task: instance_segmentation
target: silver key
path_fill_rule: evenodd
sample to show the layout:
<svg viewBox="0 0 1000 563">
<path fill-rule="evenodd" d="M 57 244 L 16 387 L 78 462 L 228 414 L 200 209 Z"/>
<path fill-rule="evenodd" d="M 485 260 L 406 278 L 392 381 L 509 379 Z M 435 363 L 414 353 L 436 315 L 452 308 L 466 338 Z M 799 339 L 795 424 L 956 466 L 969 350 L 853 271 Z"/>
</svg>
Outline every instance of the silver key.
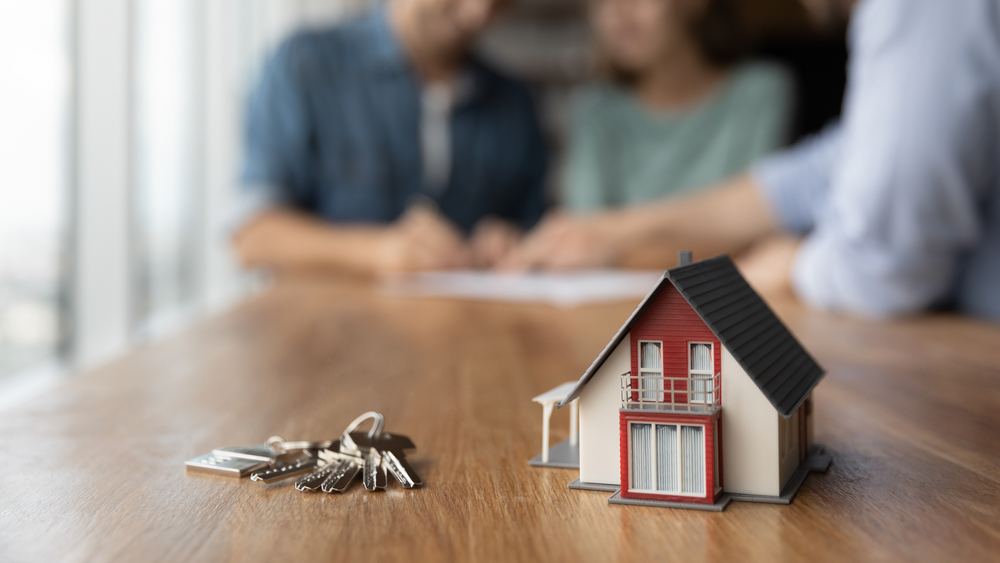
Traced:
<svg viewBox="0 0 1000 563">
<path fill-rule="evenodd" d="M 300 475 L 313 470 L 317 467 L 319 461 L 318 458 L 307 455 L 303 455 L 295 459 L 283 462 L 279 462 L 266 469 L 257 471 L 251 474 L 251 480 L 261 482 L 266 484 Z"/>
<path fill-rule="evenodd" d="M 384 466 L 388 469 L 403 487 L 409 489 L 422 487 L 422 483 L 419 477 L 406 460 L 404 455 L 397 455 L 393 450 L 383 450 L 381 453 Z"/>
<path fill-rule="evenodd" d="M 331 448 L 319 450 L 316 455 L 317 461 L 317 467 L 313 472 L 297 481 L 295 485 L 296 489 L 306 492 L 320 490 L 323 483 L 329 475 L 336 471 L 341 461 L 350 459 L 360 462 L 360 459 L 345 455 L 339 452 L 339 441 L 332 441 Z"/>
<path fill-rule="evenodd" d="M 278 457 L 278 452 L 271 444 L 273 438 L 266 443 L 244 446 L 217 448 L 210 453 L 184 462 L 187 469 L 234 477 L 241 478 L 257 470 L 271 466 Z"/>
<path fill-rule="evenodd" d="M 274 436 L 267 441 L 265 445 L 275 452 L 276 456 L 268 467 L 256 471 L 251 474 L 251 480 L 264 483 L 269 483 L 299 475 L 312 470 L 318 465 L 318 459 L 315 454 L 320 448 L 328 448 L 334 441 L 315 442 L 303 441 L 289 442 L 278 436 Z M 255 446 L 256 450 L 262 450 L 259 446 Z"/>
<path fill-rule="evenodd" d="M 346 492 L 360 472 L 365 489 L 372 491 L 383 490 L 387 485 L 387 473 L 392 473 L 393 477 L 405 488 L 416 488 L 422 485 L 421 480 L 405 458 L 405 451 L 415 449 L 413 442 L 406 436 L 383 433 L 384 417 L 376 412 L 368 412 L 355 419 L 345 430 L 339 441 L 311 444 L 321 444 L 328 447 L 314 451 L 317 460 L 312 472 L 296 481 L 295 488 L 301 491 Z M 358 427 L 370 419 L 373 427 L 366 433 L 357 431 Z M 299 446 L 299 443 L 285 443 L 285 447 Z"/>
<path fill-rule="evenodd" d="M 348 433 L 341 440 L 342 450 L 345 442 L 352 443 L 363 460 L 362 480 L 365 488 L 370 491 L 383 490 L 387 484 L 386 471 L 382 458 L 377 448 L 383 435 L 372 439 L 369 434 L 357 433 Z"/>
<path fill-rule="evenodd" d="M 336 470 L 339 465 L 339 461 L 314 471 L 308 475 L 299 479 L 295 484 L 295 489 L 305 492 L 309 492 L 319 490 L 326 478 Z"/>
<path fill-rule="evenodd" d="M 413 443 L 406 435 L 383 433 L 377 440 L 369 441 L 366 435 L 351 434 L 355 442 L 360 448 L 369 445 L 377 449 L 383 463 L 383 472 L 389 471 L 404 488 L 416 488 L 422 485 L 421 479 L 408 463 L 404 451 L 416 449 Z"/>
<path fill-rule="evenodd" d="M 215 448 L 212 453 L 227 457 L 263 461 L 270 463 L 274 463 L 280 452 L 276 446 L 284 441 L 279 437 L 272 437 L 265 443 L 246 446 Z"/>
<path fill-rule="evenodd" d="M 361 464 L 352 459 L 345 459 L 337 464 L 335 470 L 330 473 L 324 480 L 319 489 L 327 493 L 344 493 L 349 488 L 361 469 Z"/>
<path fill-rule="evenodd" d="M 381 436 L 384 423 L 384 418 L 381 414 L 371 411 L 363 414 L 350 423 L 344 432 L 340 440 L 340 450 L 341 454 L 362 459 L 361 463 L 354 461 L 343 461 L 337 472 L 329 477 L 324 482 L 321 488 L 324 492 L 345 492 L 357 474 L 363 469 L 363 482 L 366 489 L 371 490 L 377 490 L 384 489 L 386 482 L 385 470 L 383 466 L 379 454 L 371 445 Z M 372 420 L 372 426 L 367 434 L 361 434 L 354 431 L 368 419 Z M 363 442 L 359 447 L 358 441 Z"/>
<path fill-rule="evenodd" d="M 370 448 L 364 457 L 363 476 L 363 482 L 365 489 L 371 491 L 384 490 L 387 484 L 386 469 L 383 463 L 382 457 L 375 448 Z"/>
<path fill-rule="evenodd" d="M 239 458 L 214 453 L 210 453 L 185 462 L 185 467 L 189 470 L 204 472 L 231 477 L 241 478 L 251 473 L 269 465 L 268 461 Z"/>
</svg>

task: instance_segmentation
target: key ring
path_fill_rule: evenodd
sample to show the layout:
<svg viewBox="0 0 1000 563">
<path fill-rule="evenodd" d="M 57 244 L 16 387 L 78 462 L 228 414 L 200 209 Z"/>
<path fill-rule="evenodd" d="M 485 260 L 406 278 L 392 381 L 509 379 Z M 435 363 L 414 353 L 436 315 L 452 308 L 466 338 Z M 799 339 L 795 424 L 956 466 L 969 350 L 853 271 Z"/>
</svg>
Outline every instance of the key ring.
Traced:
<svg viewBox="0 0 1000 563">
<path fill-rule="evenodd" d="M 384 426 L 384 418 L 382 414 L 373 411 L 369 411 L 361 415 L 348 425 L 341 438 L 341 443 L 348 448 L 354 450 L 358 449 L 354 441 L 350 436 L 350 433 L 355 430 L 368 419 L 373 419 L 372 427 L 368 433 L 369 439 L 373 440 L 377 438 L 382 434 L 382 430 Z"/>
</svg>

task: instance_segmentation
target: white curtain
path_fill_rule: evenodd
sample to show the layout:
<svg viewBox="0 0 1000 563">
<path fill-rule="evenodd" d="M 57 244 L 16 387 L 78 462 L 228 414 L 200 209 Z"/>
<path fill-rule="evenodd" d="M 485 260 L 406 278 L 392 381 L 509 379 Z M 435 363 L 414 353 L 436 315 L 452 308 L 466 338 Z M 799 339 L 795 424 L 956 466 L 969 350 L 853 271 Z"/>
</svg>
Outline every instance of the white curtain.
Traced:
<svg viewBox="0 0 1000 563">
<path fill-rule="evenodd" d="M 705 466 L 704 433 L 702 427 L 688 426 L 682 426 L 681 431 L 683 468 L 682 469 L 682 493 L 704 494 Z"/>
<path fill-rule="evenodd" d="M 714 403 L 712 395 L 713 390 L 712 381 L 713 362 L 711 345 L 692 343 L 690 353 L 690 376 L 693 380 L 691 403 Z"/>
<path fill-rule="evenodd" d="M 631 446 L 630 465 L 632 481 L 631 488 L 641 490 L 653 490 L 652 446 L 651 425 L 633 423 L 631 427 Z"/>
<path fill-rule="evenodd" d="M 656 429 L 657 447 L 657 491 L 678 492 L 677 433 L 677 427 L 673 425 L 657 425 Z"/>
<path fill-rule="evenodd" d="M 691 344 L 691 370 L 698 371 L 706 371 L 711 372 L 713 368 L 712 365 L 711 346 L 707 344 L 699 344 Z"/>
<path fill-rule="evenodd" d="M 661 343 L 657 342 L 644 342 L 640 344 L 640 376 L 645 376 L 662 377 L 662 358 Z M 663 383 L 661 379 L 644 379 L 640 377 L 640 389 L 663 390 Z M 661 400 L 662 393 L 652 392 L 642 392 L 642 399 L 654 401 Z"/>
</svg>

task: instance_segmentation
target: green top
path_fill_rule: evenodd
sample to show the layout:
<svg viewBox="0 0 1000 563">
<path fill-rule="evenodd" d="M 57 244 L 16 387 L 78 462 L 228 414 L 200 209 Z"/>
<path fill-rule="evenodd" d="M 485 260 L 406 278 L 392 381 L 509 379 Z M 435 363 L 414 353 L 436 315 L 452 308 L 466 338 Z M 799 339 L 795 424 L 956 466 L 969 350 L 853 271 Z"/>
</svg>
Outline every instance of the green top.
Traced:
<svg viewBox="0 0 1000 563">
<path fill-rule="evenodd" d="M 691 191 L 715 183 L 744 170 L 757 159 L 782 145 L 786 140 L 792 103 L 793 80 L 787 71 L 773 64 L 754 62 L 735 68 L 722 86 L 696 107 L 682 112 L 656 111 L 642 105 L 630 90 L 614 85 L 600 84 L 583 87 L 577 95 L 564 179 L 563 206 L 572 211 L 581 212 L 638 203 Z"/>
</svg>

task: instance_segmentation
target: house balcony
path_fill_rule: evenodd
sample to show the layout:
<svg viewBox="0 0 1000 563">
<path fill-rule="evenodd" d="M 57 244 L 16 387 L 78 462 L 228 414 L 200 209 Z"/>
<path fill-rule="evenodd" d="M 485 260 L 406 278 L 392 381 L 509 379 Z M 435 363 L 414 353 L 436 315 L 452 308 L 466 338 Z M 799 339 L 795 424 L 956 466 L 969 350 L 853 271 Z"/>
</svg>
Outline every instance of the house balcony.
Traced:
<svg viewBox="0 0 1000 563">
<path fill-rule="evenodd" d="M 707 374 L 701 375 L 695 374 L 691 377 L 669 377 L 643 373 L 637 376 L 628 372 L 621 374 L 621 397 L 623 410 L 632 410 L 709 414 L 721 408 L 721 372 L 714 375 Z"/>
</svg>

